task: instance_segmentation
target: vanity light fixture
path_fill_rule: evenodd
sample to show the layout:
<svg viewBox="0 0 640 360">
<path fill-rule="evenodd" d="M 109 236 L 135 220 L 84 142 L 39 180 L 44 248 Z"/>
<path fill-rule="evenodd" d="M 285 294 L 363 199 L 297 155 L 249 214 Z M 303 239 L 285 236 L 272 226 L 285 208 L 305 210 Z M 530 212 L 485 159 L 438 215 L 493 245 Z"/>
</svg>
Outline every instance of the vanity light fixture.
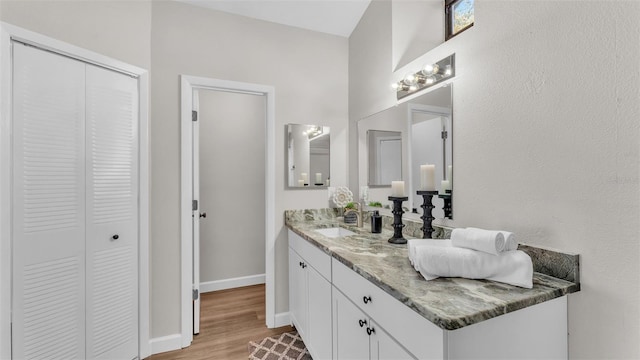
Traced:
<svg viewBox="0 0 640 360">
<path fill-rule="evenodd" d="M 427 64 L 422 67 L 422 69 L 414 73 L 409 73 L 401 80 L 391 85 L 391 86 L 396 92 L 397 100 L 432 86 L 455 76 L 455 54 L 453 54 L 433 64 Z"/>
<path fill-rule="evenodd" d="M 323 127 L 321 126 L 310 125 L 307 130 L 306 129 L 303 133 L 303 135 L 307 135 L 309 139 L 311 139 L 323 134 Z"/>
</svg>

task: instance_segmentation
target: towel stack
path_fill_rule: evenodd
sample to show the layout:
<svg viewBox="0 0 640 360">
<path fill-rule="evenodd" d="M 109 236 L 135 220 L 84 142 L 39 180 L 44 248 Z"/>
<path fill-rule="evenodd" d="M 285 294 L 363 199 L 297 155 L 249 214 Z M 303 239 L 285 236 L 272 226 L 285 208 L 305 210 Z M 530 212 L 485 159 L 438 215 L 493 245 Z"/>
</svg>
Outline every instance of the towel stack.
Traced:
<svg viewBox="0 0 640 360">
<path fill-rule="evenodd" d="M 460 277 L 472 279 L 487 279 L 526 288 L 532 288 L 533 267 L 531 259 L 525 252 L 519 251 L 513 233 L 502 231 L 495 231 L 472 228 L 453 229 L 450 240 L 433 240 L 413 239 L 408 241 L 409 259 L 414 268 L 428 281 L 440 277 Z"/>
</svg>

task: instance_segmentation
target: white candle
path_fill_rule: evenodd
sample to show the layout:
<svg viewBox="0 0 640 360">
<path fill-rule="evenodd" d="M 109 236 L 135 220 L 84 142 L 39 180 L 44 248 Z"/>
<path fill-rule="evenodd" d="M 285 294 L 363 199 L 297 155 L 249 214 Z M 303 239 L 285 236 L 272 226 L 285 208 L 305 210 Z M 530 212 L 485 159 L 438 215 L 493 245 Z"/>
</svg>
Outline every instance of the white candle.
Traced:
<svg viewBox="0 0 640 360">
<path fill-rule="evenodd" d="M 308 177 L 307 173 L 301 173 L 300 176 L 301 176 L 301 180 L 302 180 L 304 184 L 308 184 Z"/>
<path fill-rule="evenodd" d="M 452 165 L 449 165 L 447 168 L 447 181 L 448 179 L 451 184 L 452 180 Z"/>
<path fill-rule="evenodd" d="M 303 187 L 304 185 L 304 180 L 298 180 L 298 185 L 299 187 Z"/>
<path fill-rule="evenodd" d="M 435 165 L 426 164 L 420 166 L 420 190 L 429 191 L 435 191 Z"/>
<path fill-rule="evenodd" d="M 450 190 L 450 182 L 447 180 L 442 180 L 441 183 L 441 191 L 442 193 L 446 193 L 446 190 Z"/>
<path fill-rule="evenodd" d="M 392 181 L 391 186 L 392 184 L 392 196 L 397 197 L 403 197 L 405 196 L 404 187 L 404 181 Z"/>
<path fill-rule="evenodd" d="M 315 183 L 317 184 L 321 184 L 322 182 L 322 173 L 316 173 L 315 175 L 316 179 Z"/>
</svg>

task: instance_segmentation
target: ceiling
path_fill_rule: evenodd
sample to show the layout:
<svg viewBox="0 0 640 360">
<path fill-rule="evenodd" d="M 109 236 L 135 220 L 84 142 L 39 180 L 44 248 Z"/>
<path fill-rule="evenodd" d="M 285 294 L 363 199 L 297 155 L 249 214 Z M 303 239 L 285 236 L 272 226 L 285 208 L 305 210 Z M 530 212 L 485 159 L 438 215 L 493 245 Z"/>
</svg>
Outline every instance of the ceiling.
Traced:
<svg viewBox="0 0 640 360">
<path fill-rule="evenodd" d="M 267 21 L 345 37 L 349 37 L 361 18 L 371 0 L 177 0 L 184 3 Z"/>
</svg>

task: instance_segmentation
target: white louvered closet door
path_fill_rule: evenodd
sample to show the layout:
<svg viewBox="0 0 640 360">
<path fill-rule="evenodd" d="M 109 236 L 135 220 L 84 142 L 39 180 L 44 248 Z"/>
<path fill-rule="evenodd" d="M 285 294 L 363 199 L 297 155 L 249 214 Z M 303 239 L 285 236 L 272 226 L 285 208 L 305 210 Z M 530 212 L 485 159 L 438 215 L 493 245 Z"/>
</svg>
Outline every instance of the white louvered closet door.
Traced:
<svg viewBox="0 0 640 360">
<path fill-rule="evenodd" d="M 86 146 L 87 190 L 86 195 L 87 233 L 86 245 L 87 251 L 87 359 L 133 359 L 138 354 L 138 221 L 138 95 L 137 80 L 128 76 L 96 66 L 86 65 Z"/>
<path fill-rule="evenodd" d="M 12 307 L 12 353 L 14 359 L 82 359 L 85 355 L 85 176 L 84 141 L 85 64 L 14 42 L 13 103 L 13 165 L 12 256 L 13 262 Z"/>
<path fill-rule="evenodd" d="M 137 80 L 122 74 L 14 42 L 13 128 L 13 215 L 12 353 L 14 359 L 132 359 L 138 356 L 138 97 Z"/>
</svg>

